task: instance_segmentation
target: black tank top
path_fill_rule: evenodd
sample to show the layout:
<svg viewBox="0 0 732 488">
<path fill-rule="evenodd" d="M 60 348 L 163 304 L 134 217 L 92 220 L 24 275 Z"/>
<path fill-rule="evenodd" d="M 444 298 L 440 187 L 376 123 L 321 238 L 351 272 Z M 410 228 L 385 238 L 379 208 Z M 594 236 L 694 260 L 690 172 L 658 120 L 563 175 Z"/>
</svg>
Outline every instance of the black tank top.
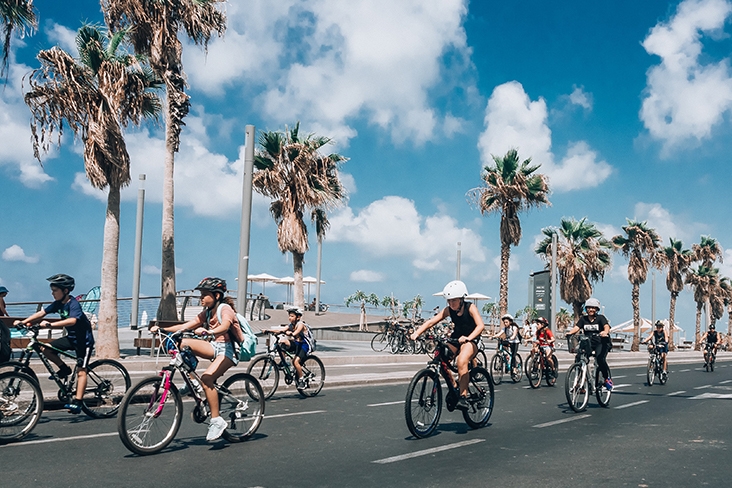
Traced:
<svg viewBox="0 0 732 488">
<path fill-rule="evenodd" d="M 465 302 L 462 308 L 463 314 L 459 316 L 457 312 L 448 307 L 451 319 L 454 326 L 453 331 L 450 337 L 453 339 L 457 339 L 462 336 L 468 336 L 475 330 L 476 324 L 473 318 L 469 312 L 470 307 L 472 302 Z"/>
<path fill-rule="evenodd" d="M 665 332 L 656 330 L 654 332 L 654 342 L 657 343 L 661 342 L 665 342 Z"/>
</svg>

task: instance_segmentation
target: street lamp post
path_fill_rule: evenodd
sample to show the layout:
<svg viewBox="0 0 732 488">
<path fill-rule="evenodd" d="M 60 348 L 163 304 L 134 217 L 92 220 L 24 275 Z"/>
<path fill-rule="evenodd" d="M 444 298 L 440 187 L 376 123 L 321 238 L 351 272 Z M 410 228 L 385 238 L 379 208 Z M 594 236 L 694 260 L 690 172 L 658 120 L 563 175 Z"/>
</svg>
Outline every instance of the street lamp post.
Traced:
<svg viewBox="0 0 732 488">
<path fill-rule="evenodd" d="M 250 239 L 251 210 L 252 204 L 252 189 L 254 150 L 255 125 L 246 125 L 245 130 L 245 153 L 243 179 L 242 202 L 240 245 L 238 268 L 237 299 L 237 307 L 241 314 L 246 314 L 247 295 L 247 285 Z"/>
</svg>

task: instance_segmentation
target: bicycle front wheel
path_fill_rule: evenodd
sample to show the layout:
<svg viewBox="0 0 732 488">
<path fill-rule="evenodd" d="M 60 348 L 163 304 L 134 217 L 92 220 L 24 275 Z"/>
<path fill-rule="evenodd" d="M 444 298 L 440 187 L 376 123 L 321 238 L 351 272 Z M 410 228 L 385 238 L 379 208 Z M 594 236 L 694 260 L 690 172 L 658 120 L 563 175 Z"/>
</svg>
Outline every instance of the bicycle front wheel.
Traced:
<svg viewBox="0 0 732 488">
<path fill-rule="evenodd" d="M 611 394 L 612 392 L 606 386 L 599 369 L 595 373 L 595 386 L 596 384 L 595 392 L 596 398 L 598 402 L 601 406 L 606 408 L 609 406 Z"/>
<path fill-rule="evenodd" d="M 476 367 L 471 370 L 468 388 L 469 392 L 468 402 L 470 408 L 462 411 L 465 422 L 472 428 L 477 429 L 485 426 L 488 422 L 492 413 L 494 404 L 494 388 L 488 371 L 484 368 L 480 367 Z"/>
<path fill-rule="evenodd" d="M 387 334 L 384 332 L 380 332 L 373 337 L 371 341 L 371 347 L 374 352 L 383 352 L 389 345 Z"/>
<path fill-rule="evenodd" d="M 503 357 L 499 354 L 495 354 L 491 361 L 491 367 L 490 371 L 494 385 L 498 385 L 501 383 L 504 371 Z"/>
<path fill-rule="evenodd" d="M 523 363 L 518 353 L 515 358 L 515 363 L 511 370 L 511 378 L 514 383 L 517 383 L 521 381 L 523 377 Z"/>
<path fill-rule="evenodd" d="M 256 432 L 261 423 L 265 409 L 265 401 L 262 389 L 255 377 L 246 373 L 240 373 L 232 376 L 225 381 L 222 387 L 218 387 L 220 406 L 220 416 L 227 421 L 227 426 L 222 435 L 227 442 L 240 442 L 249 438 Z"/>
<path fill-rule="evenodd" d="M 405 419 L 410 433 L 417 438 L 423 438 L 429 436 L 435 431 L 440 417 L 442 406 L 442 396 L 438 372 L 427 368 L 418 372 L 411 380 L 407 390 L 405 405 Z"/>
<path fill-rule="evenodd" d="M 546 384 L 549 386 L 554 386 L 556 383 L 558 375 L 558 360 L 554 354 L 552 354 L 551 358 L 547 358 L 545 362 L 545 370 L 544 372 Z"/>
<path fill-rule="evenodd" d="M 652 356 L 648 361 L 647 370 L 647 382 L 648 386 L 652 386 L 655 378 L 656 368 L 655 360 Z"/>
<path fill-rule="evenodd" d="M 310 355 L 305 360 L 302 365 L 303 378 L 302 379 L 305 383 L 305 388 L 297 388 L 300 395 L 304 397 L 312 397 L 317 395 L 322 389 L 324 385 L 326 375 L 324 366 L 321 360 L 316 356 Z"/>
<path fill-rule="evenodd" d="M 279 383 L 279 369 L 270 355 L 261 355 L 253 359 L 249 364 L 247 369 L 247 373 L 255 377 L 259 383 L 265 399 L 271 398 L 276 391 Z M 257 394 L 254 390 L 253 394 Z"/>
<path fill-rule="evenodd" d="M 526 374 L 531 387 L 535 389 L 539 387 L 541 382 L 542 376 L 542 372 L 541 367 L 539 362 L 540 358 L 538 354 L 535 354 L 527 358 L 526 365 Z"/>
<path fill-rule="evenodd" d="M 107 359 L 96 361 L 87 367 L 87 382 L 82 401 L 82 408 L 86 414 L 94 418 L 109 418 L 116 414 L 123 397 L 131 385 L 130 376 L 126 369 L 116 361 Z"/>
<path fill-rule="evenodd" d="M 567 401 L 571 409 L 576 412 L 580 412 L 586 409 L 589 399 L 589 386 L 584 369 L 580 363 L 576 363 L 569 367 L 565 381 L 565 393 Z"/>
<path fill-rule="evenodd" d="M 37 423 L 43 411 L 43 395 L 37 382 L 30 376 L 24 373 L 12 371 L 0 372 L 0 444 L 4 444 L 21 439 L 31 432 Z"/>
<path fill-rule="evenodd" d="M 162 383 L 164 377 L 158 376 L 153 376 L 144 379 L 127 391 L 120 406 L 118 418 L 118 433 L 124 445 L 132 452 L 139 455 L 153 454 L 161 451 L 170 443 L 175 436 L 181 424 L 183 411 L 183 403 L 180 395 L 175 385 L 171 383 L 170 389 L 166 391 Z"/>
</svg>

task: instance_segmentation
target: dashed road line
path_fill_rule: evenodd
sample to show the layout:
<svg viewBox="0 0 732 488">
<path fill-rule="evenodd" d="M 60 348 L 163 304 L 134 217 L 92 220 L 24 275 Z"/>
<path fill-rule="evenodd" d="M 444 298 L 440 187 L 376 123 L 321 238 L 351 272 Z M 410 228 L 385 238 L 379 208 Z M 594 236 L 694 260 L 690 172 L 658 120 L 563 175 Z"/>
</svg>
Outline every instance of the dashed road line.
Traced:
<svg viewBox="0 0 732 488">
<path fill-rule="evenodd" d="M 732 399 L 732 394 L 726 394 L 712 393 L 708 392 L 692 397 L 688 398 L 692 400 L 715 399 Z"/>
<path fill-rule="evenodd" d="M 620 405 L 613 408 L 617 409 L 622 409 L 640 405 L 644 404 L 649 402 L 649 400 L 642 400 L 640 401 L 639 401 L 622 405 Z"/>
<path fill-rule="evenodd" d="M 632 384 L 616 384 L 618 385 L 613 385 L 613 390 L 618 389 L 616 388 L 621 388 L 625 387 L 632 386 Z"/>
<path fill-rule="evenodd" d="M 471 445 L 485 441 L 485 439 L 474 439 L 456 443 L 423 450 L 405 454 L 372 461 L 372 463 L 379 464 L 387 464 L 409 459 L 419 457 L 453 449 Z"/>
<path fill-rule="evenodd" d="M 403 404 L 406 402 L 403 400 L 399 401 L 396 401 L 380 403 L 365 405 L 368 407 L 386 406 L 391 405 Z"/>
<path fill-rule="evenodd" d="M 681 369 L 683 370 L 679 370 L 679 372 L 688 372 L 692 370 L 690 369 Z"/>
<path fill-rule="evenodd" d="M 620 376 L 615 376 L 612 378 L 617 379 L 628 377 L 626 376 L 628 375 L 618 375 Z"/>
<path fill-rule="evenodd" d="M 682 391 L 676 391 L 668 394 L 665 396 L 676 396 L 687 392 L 684 390 L 680 390 Z"/>
<path fill-rule="evenodd" d="M 697 386 L 699 387 L 694 387 L 695 390 L 697 390 L 709 388 L 713 385 L 709 384 L 706 384 L 708 385 Z"/>
<path fill-rule="evenodd" d="M 265 415 L 264 418 L 269 419 L 276 418 L 280 418 L 294 416 L 305 415 L 325 413 L 328 412 L 325 410 L 317 410 L 315 411 L 297 412 L 282 414 L 269 415 Z"/>
<path fill-rule="evenodd" d="M 537 428 L 543 428 L 574 421 L 586 418 L 591 417 L 590 413 L 576 416 L 544 423 L 531 426 Z"/>
<path fill-rule="evenodd" d="M 728 380 L 727 380 L 719 382 L 719 384 L 726 384 L 732 382 L 732 379 Z"/>
<path fill-rule="evenodd" d="M 96 438 L 114 436 L 119 435 L 116 431 L 111 433 L 104 433 L 88 435 L 84 435 L 68 437 L 47 439 L 30 441 L 22 441 L 20 442 L 7 444 L 0 447 L 11 447 L 24 446 L 38 444 L 43 444 L 55 442 L 60 442 Z"/>
</svg>

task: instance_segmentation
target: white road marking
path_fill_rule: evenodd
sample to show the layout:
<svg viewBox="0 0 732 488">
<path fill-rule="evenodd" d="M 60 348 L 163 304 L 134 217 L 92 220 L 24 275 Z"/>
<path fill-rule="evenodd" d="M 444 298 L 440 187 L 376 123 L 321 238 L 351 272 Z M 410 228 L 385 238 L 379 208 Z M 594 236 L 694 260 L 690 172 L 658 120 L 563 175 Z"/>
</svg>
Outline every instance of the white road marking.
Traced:
<svg viewBox="0 0 732 488">
<path fill-rule="evenodd" d="M 682 394 L 686 392 L 687 391 L 681 390 L 683 391 L 676 391 L 668 394 L 665 396 L 674 396 Z"/>
<path fill-rule="evenodd" d="M 262 418 L 270 419 L 275 418 L 289 417 L 291 416 L 306 415 L 324 413 L 326 413 L 326 410 L 315 410 L 317 411 L 296 412 L 284 414 L 266 415 Z"/>
<path fill-rule="evenodd" d="M 635 406 L 641 405 L 649 402 L 649 400 L 642 400 L 640 401 L 639 401 L 622 405 L 620 405 L 613 408 L 617 409 L 622 409 Z"/>
<path fill-rule="evenodd" d="M 625 387 L 632 386 L 632 384 L 619 384 L 617 385 L 613 385 L 613 390 L 618 389 L 616 388 L 621 388 Z"/>
<path fill-rule="evenodd" d="M 538 428 L 543 428 L 564 423 L 570 422 L 586 418 L 592 416 L 589 414 L 586 414 L 567 418 L 549 422 L 538 424 L 531 427 Z"/>
<path fill-rule="evenodd" d="M 1 447 L 7 447 L 22 446 L 38 444 L 43 444 L 47 443 L 68 441 L 86 439 L 104 437 L 114 436 L 119 435 L 116 431 L 111 433 L 104 433 L 88 435 L 72 436 L 74 437 L 55 438 L 31 441 L 23 441 L 15 443 L 12 443 L 0 446 Z"/>
<path fill-rule="evenodd" d="M 486 441 L 484 439 L 474 439 L 456 443 L 423 450 L 373 461 L 371 463 L 382 464 L 386 464 L 423 456 L 432 454 L 448 450 L 462 447 Z"/>
<path fill-rule="evenodd" d="M 689 398 L 693 400 L 712 399 L 732 399 L 732 394 L 726 394 L 712 393 L 709 392 Z"/>
<path fill-rule="evenodd" d="M 690 369 L 681 369 L 683 370 L 679 370 L 679 372 L 688 372 L 692 370 Z"/>
<path fill-rule="evenodd" d="M 646 373 L 642 373 L 644 374 L 637 374 L 634 376 L 639 377 L 645 377 L 646 375 Z"/>
<path fill-rule="evenodd" d="M 699 387 L 694 387 L 695 390 L 710 388 L 712 385 L 710 384 L 706 384 L 708 385 L 697 386 Z"/>
<path fill-rule="evenodd" d="M 722 381 L 718 384 L 726 384 L 732 382 L 732 380 L 724 380 L 726 381 Z"/>
<path fill-rule="evenodd" d="M 387 402 L 382 403 L 372 404 L 368 404 L 367 407 L 385 406 L 392 405 L 400 404 L 404 404 L 406 402 L 403 400 L 399 401 Z"/>
<path fill-rule="evenodd" d="M 613 376 L 614 379 L 618 379 L 627 377 L 627 375 L 621 375 L 617 376 Z"/>
</svg>

